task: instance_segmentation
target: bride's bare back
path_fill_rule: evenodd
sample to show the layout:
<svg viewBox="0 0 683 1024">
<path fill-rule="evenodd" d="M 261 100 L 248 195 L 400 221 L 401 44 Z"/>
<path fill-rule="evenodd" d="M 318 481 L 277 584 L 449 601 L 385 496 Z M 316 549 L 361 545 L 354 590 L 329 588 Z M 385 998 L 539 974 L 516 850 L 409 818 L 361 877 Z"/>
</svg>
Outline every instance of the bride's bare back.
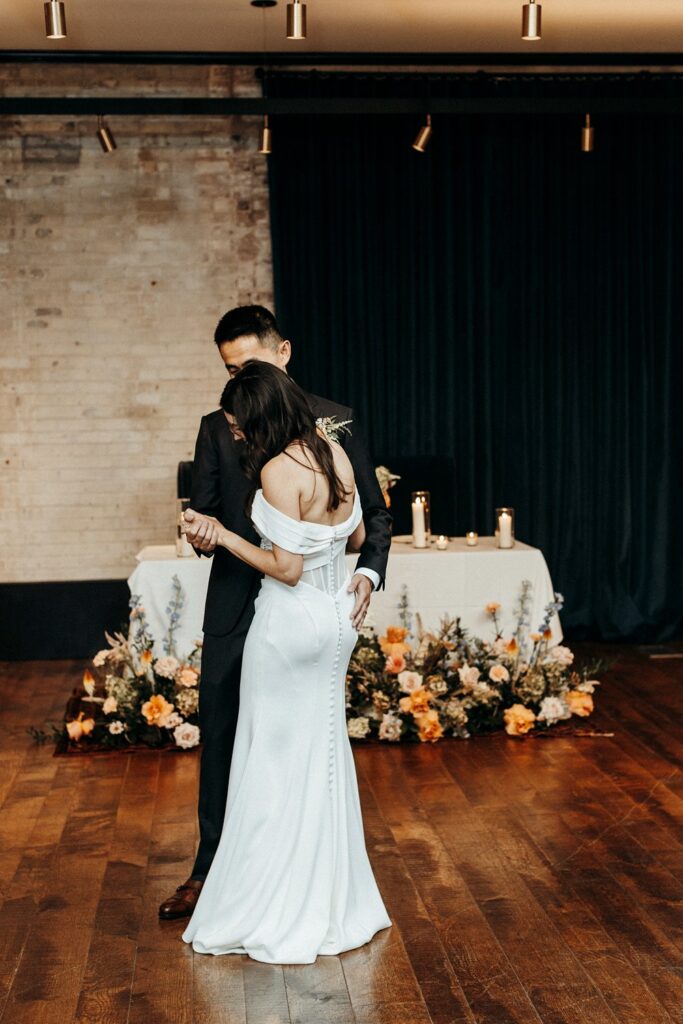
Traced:
<svg viewBox="0 0 683 1024">
<path fill-rule="evenodd" d="M 310 449 L 301 443 L 293 443 L 282 453 L 267 463 L 262 472 L 262 483 L 266 499 L 283 511 L 305 521 L 333 525 L 346 521 L 351 514 L 354 502 L 355 480 L 351 462 L 341 446 L 336 442 L 328 441 L 337 475 L 347 493 L 340 505 L 333 511 L 329 511 L 329 485 L 318 463 Z"/>
</svg>

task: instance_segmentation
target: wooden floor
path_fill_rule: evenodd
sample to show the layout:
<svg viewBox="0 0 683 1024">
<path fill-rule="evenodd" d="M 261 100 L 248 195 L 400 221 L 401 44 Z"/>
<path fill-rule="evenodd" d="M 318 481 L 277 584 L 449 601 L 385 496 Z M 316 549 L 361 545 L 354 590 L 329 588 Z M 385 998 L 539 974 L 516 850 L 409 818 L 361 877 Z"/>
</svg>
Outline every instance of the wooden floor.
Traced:
<svg viewBox="0 0 683 1024">
<path fill-rule="evenodd" d="M 0 664 L 0 803 L 0 1019 L 3 1024 L 111 1024 L 285 1024 L 454 1024 L 460 1022 L 544 1024 L 666 1024 L 683 1020 L 683 894 L 682 661 L 649 661 L 635 648 L 609 648 L 620 657 L 596 695 L 599 710 L 588 724 L 614 732 L 614 737 L 515 740 L 502 736 L 429 745 L 354 747 L 369 851 L 393 926 L 359 949 L 305 966 L 267 966 L 241 956 L 212 957 L 195 954 L 180 938 L 185 922 L 159 922 L 156 907 L 189 874 L 196 843 L 197 754 L 150 753 L 52 757 L 52 746 L 35 747 L 25 733 L 25 725 L 58 716 L 83 665 L 63 662 Z"/>
</svg>

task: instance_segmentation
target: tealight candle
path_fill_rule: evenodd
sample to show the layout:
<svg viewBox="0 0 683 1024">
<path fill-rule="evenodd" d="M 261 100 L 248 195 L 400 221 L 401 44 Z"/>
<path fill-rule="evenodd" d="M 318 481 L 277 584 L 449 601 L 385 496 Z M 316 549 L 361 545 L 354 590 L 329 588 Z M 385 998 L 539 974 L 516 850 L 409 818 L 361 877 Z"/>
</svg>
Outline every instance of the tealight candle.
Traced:
<svg viewBox="0 0 683 1024">
<path fill-rule="evenodd" d="M 478 535 L 475 531 L 471 531 L 466 534 L 466 546 L 476 546 L 478 543 Z"/>
<path fill-rule="evenodd" d="M 446 550 L 448 546 L 448 537 L 443 535 L 439 535 L 436 541 L 436 546 L 438 550 Z"/>
</svg>

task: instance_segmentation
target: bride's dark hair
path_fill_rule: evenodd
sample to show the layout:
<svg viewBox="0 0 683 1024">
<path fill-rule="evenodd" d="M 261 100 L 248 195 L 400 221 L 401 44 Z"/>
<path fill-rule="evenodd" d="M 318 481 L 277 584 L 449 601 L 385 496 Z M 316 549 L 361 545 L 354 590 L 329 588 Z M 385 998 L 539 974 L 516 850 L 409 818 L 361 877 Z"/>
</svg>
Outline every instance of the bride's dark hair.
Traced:
<svg viewBox="0 0 683 1024">
<path fill-rule="evenodd" d="M 246 508 L 248 512 L 256 489 L 259 485 L 261 470 L 268 461 L 284 451 L 292 443 L 299 442 L 310 450 L 328 484 L 329 492 L 328 511 L 336 510 L 350 491 L 346 490 L 335 469 L 331 448 L 325 439 L 318 434 L 314 416 L 305 393 L 283 370 L 268 362 L 256 361 L 248 364 L 229 381 L 222 392 L 220 403 L 222 409 L 233 416 L 245 439 L 240 456 L 242 470 L 253 485 L 247 497 Z"/>
</svg>

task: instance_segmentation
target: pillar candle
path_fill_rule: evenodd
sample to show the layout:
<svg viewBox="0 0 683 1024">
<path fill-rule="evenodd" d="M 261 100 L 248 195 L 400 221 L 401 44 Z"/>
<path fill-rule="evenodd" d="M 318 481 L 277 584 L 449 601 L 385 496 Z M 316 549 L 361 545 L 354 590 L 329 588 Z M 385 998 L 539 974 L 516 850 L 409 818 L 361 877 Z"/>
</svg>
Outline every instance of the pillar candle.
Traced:
<svg viewBox="0 0 683 1024">
<path fill-rule="evenodd" d="M 418 501 L 413 501 L 412 507 L 413 546 L 417 548 L 423 548 L 427 546 L 426 541 L 426 536 L 424 510 L 423 502 Z"/>
<path fill-rule="evenodd" d="M 510 514 L 503 511 L 499 517 L 499 546 L 502 548 L 508 548 L 512 547 L 512 520 Z"/>
</svg>

